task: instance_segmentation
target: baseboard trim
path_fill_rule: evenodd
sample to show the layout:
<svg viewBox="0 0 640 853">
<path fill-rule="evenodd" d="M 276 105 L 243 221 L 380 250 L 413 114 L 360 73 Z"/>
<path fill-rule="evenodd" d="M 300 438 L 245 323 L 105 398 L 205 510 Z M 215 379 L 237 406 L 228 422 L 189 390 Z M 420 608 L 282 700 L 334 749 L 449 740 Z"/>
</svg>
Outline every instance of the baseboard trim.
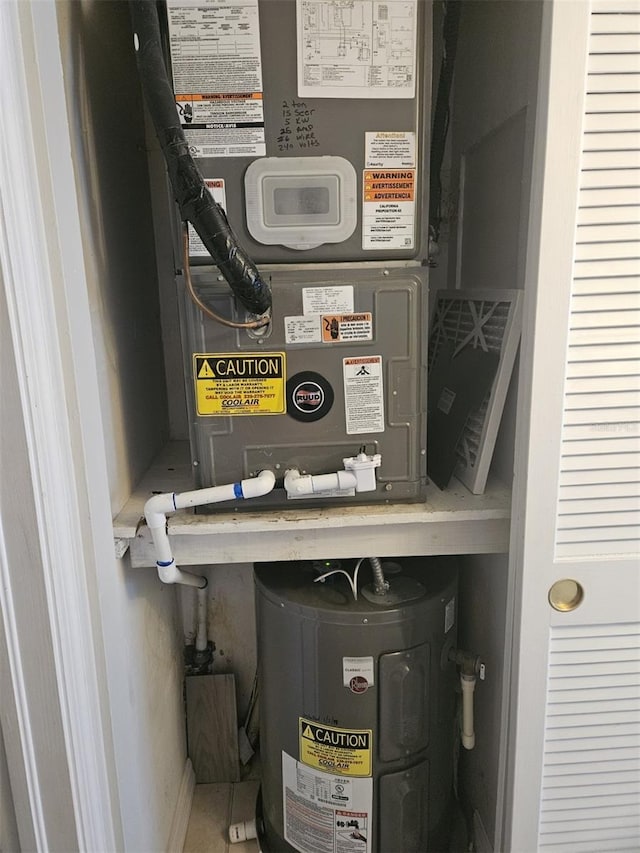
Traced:
<svg viewBox="0 0 640 853">
<path fill-rule="evenodd" d="M 474 810 L 473 815 L 474 849 L 478 853 L 493 853 L 493 846 L 490 842 L 478 810 Z"/>
<path fill-rule="evenodd" d="M 188 757 L 186 760 L 173 817 L 167 847 L 167 853 L 182 853 L 186 837 L 196 782 L 195 773 L 191 761 Z"/>
</svg>

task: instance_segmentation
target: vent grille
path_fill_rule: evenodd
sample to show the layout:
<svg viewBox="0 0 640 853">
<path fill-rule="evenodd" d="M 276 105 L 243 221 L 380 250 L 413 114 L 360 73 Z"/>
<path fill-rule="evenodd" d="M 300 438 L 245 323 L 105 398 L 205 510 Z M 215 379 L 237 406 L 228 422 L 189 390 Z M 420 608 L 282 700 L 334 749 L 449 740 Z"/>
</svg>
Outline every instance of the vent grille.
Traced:
<svg viewBox="0 0 640 853">
<path fill-rule="evenodd" d="M 439 291 L 429 344 L 429 367 L 433 364 L 445 343 L 453 344 L 454 356 L 467 346 L 498 354 L 500 358 L 498 373 L 489 392 L 478 410 L 469 416 L 457 450 L 458 462 L 454 473 L 476 495 L 484 492 L 497 432 L 521 332 L 521 293 L 515 290 L 493 291 Z"/>
<path fill-rule="evenodd" d="M 600 853 L 604 851 L 637 851 L 640 837 L 640 623 L 622 623 L 613 625 L 596 625 L 553 628 L 551 632 L 542 789 L 538 849 L 566 853 Z"/>
<path fill-rule="evenodd" d="M 592 7 L 580 184 L 571 304 L 556 532 L 556 559 L 627 556 L 637 552 L 640 541 L 640 3 L 626 0 L 596 1 Z"/>
</svg>

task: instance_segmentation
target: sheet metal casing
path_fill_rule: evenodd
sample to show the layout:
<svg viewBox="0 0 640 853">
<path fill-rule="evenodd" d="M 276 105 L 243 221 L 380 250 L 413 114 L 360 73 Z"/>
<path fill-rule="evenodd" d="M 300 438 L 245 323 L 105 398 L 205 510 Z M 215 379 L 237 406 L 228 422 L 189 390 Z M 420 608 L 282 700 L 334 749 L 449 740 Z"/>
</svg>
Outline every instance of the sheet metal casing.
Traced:
<svg viewBox="0 0 640 853">
<path fill-rule="evenodd" d="M 268 496 L 234 504 L 234 508 L 253 509 L 259 506 L 286 507 L 424 499 L 426 476 L 426 330 L 427 292 L 421 269 L 378 269 L 300 270 L 273 271 L 274 319 L 270 336 L 263 340 L 244 330 L 230 329 L 209 319 L 183 294 L 181 308 L 183 327 L 187 400 L 196 486 L 203 487 L 234 482 L 268 468 L 277 475 L 276 489 Z M 326 416 L 314 422 L 301 422 L 288 415 L 236 415 L 198 416 L 195 403 L 193 353 L 264 353 L 285 351 L 288 377 L 310 369 L 328 380 L 334 391 L 334 404 Z M 345 343 L 286 344 L 284 317 L 302 315 L 302 287 L 353 284 L 355 312 L 370 312 L 373 316 L 373 340 Z M 343 458 L 356 455 L 363 445 L 368 453 L 382 453 L 377 489 L 350 497 L 288 500 L 280 482 L 289 467 L 313 475 L 343 470 Z M 343 359 L 370 355 L 382 356 L 385 419 L 384 432 L 348 436 L 345 431 L 345 405 L 343 389 Z M 213 308 L 225 316 L 237 316 L 227 285 L 215 281 L 215 270 L 194 270 L 193 277 L 200 293 Z M 218 504 L 217 508 L 228 508 L 228 504 Z"/>
<path fill-rule="evenodd" d="M 412 98 L 300 98 L 297 93 L 296 36 L 296 0 L 260 0 L 259 9 L 266 152 L 266 157 L 340 156 L 349 161 L 356 170 L 358 222 L 350 238 L 341 243 L 327 244 L 301 251 L 280 246 L 263 245 L 253 239 L 247 230 L 245 205 L 244 174 L 254 156 L 198 157 L 196 161 L 204 177 L 210 179 L 222 178 L 225 182 L 227 215 L 239 241 L 256 263 L 295 263 L 399 260 L 404 259 L 424 259 L 427 254 L 428 175 L 430 142 L 431 42 L 432 13 L 430 0 L 417 0 L 417 15 L 416 97 Z M 400 131 L 416 133 L 416 201 L 415 246 L 410 249 L 363 250 L 362 245 L 362 210 L 363 172 L 365 168 L 365 132 Z M 303 102 L 312 116 L 314 147 L 304 147 L 293 136 L 291 149 L 284 150 L 280 139 L 283 123 L 283 105 Z M 193 257 L 192 264 L 206 264 L 208 259 Z"/>
</svg>

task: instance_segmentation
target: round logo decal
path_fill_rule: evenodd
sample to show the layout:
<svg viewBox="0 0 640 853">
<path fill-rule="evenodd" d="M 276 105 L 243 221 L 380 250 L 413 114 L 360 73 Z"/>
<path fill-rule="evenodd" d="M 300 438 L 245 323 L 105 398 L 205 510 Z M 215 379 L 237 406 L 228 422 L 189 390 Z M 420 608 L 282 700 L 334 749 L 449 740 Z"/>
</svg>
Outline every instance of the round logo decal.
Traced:
<svg viewBox="0 0 640 853">
<path fill-rule="evenodd" d="M 349 689 L 354 693 L 358 694 L 363 693 L 367 691 L 369 686 L 367 679 L 362 676 L 355 676 L 350 679 L 349 685 Z"/>
<path fill-rule="evenodd" d="M 309 413 L 317 411 L 323 405 L 325 398 L 324 390 L 318 383 L 310 381 L 306 381 L 297 385 L 294 389 L 292 395 L 292 401 L 294 405 L 300 412 Z"/>
<path fill-rule="evenodd" d="M 309 422 L 320 420 L 330 411 L 334 401 L 334 394 L 332 386 L 324 376 L 313 371 L 302 371 L 289 378 L 286 385 L 287 397 L 287 414 L 298 421 Z"/>
</svg>

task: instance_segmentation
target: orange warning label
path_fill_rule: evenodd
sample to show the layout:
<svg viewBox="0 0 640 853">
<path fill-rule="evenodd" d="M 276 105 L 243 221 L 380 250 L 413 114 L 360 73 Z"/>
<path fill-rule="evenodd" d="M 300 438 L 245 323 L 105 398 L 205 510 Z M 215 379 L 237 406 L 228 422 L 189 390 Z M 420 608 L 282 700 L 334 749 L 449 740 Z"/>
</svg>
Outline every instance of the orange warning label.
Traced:
<svg viewBox="0 0 640 853">
<path fill-rule="evenodd" d="M 368 202 L 393 201 L 415 201 L 415 190 L 416 172 L 413 168 L 409 170 L 368 170 L 364 171 L 363 190 L 363 201 Z"/>
<path fill-rule="evenodd" d="M 262 100 L 263 96 L 261 92 L 255 92 L 253 93 L 206 93 L 188 94 L 182 93 L 175 96 L 176 101 L 180 102 L 210 100 L 230 100 L 247 99 Z"/>
<path fill-rule="evenodd" d="M 368 312 L 356 314 L 322 315 L 321 319 L 322 335 L 322 341 L 326 343 L 336 343 L 348 341 L 363 341 L 372 340 L 373 334 L 372 314 Z"/>
</svg>

